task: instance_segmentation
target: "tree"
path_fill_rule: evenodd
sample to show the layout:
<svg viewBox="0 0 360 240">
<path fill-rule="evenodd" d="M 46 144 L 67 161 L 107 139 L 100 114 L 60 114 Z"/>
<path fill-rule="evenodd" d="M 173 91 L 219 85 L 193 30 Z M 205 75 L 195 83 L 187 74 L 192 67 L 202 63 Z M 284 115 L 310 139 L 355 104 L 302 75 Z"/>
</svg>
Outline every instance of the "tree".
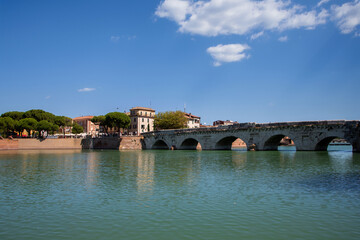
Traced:
<svg viewBox="0 0 360 240">
<path fill-rule="evenodd" d="M 161 112 L 155 115 L 154 122 L 154 127 L 157 129 L 176 129 L 185 128 L 187 124 L 187 120 L 183 112 L 179 111 L 173 112 L 175 111 L 169 111 L 165 112 Z"/>
<path fill-rule="evenodd" d="M 39 132 L 40 136 L 43 136 L 43 133 L 41 132 L 49 132 L 53 130 L 54 128 L 53 129 L 53 124 L 49 122 L 46 120 L 43 120 L 39 121 L 36 125 L 36 130 Z"/>
<path fill-rule="evenodd" d="M 105 124 L 109 127 L 116 127 L 119 129 L 119 133 L 121 128 L 128 128 L 130 125 L 131 120 L 129 116 L 124 113 L 116 112 L 111 112 L 105 115 Z"/>
<path fill-rule="evenodd" d="M 39 121 L 45 120 L 51 123 L 54 123 L 55 121 L 55 115 L 51 113 L 45 111 L 43 110 L 37 109 L 33 110 L 35 109 L 27 111 L 23 114 L 23 118 L 33 118 L 38 121 L 41 122 Z"/>
<path fill-rule="evenodd" d="M 36 130 L 38 122 L 35 119 L 31 118 L 25 118 L 18 121 L 17 126 L 17 130 L 21 132 L 19 133 L 22 133 L 24 129 L 28 132 L 29 136 L 31 136 L 31 132 L 32 130 Z"/>
<path fill-rule="evenodd" d="M 79 134 L 83 132 L 83 127 L 76 123 L 74 123 L 72 129 L 72 133 L 75 134 Z"/>
<path fill-rule="evenodd" d="M 16 122 L 12 118 L 8 117 L 0 117 L 0 133 L 6 135 L 8 135 L 10 132 L 15 130 Z"/>
<path fill-rule="evenodd" d="M 52 125 L 50 131 L 51 134 L 53 134 L 59 130 L 59 126 L 55 124 L 50 124 Z"/>
<path fill-rule="evenodd" d="M 58 126 L 63 129 L 63 133 L 65 137 L 65 127 L 69 127 L 72 126 L 72 119 L 68 117 L 62 116 L 55 116 L 54 121 L 54 123 Z"/>
<path fill-rule="evenodd" d="M 17 121 L 23 118 L 23 116 L 24 112 L 14 111 L 9 111 L 11 112 L 6 112 L 1 115 L 1 117 L 9 117 L 13 119 L 13 120 L 17 120 Z"/>
</svg>

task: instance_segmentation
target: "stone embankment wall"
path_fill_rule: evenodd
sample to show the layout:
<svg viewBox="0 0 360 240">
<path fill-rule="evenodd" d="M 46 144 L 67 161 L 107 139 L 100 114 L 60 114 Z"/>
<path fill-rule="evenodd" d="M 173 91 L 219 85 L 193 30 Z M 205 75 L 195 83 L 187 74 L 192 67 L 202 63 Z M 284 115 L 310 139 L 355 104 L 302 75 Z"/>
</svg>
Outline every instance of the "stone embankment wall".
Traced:
<svg viewBox="0 0 360 240">
<path fill-rule="evenodd" d="M 19 148 L 18 145 L 19 142 L 15 140 L 5 139 L 0 139 L 0 150 L 4 150 L 17 149 Z"/>
<path fill-rule="evenodd" d="M 56 139 L 32 139 L 28 138 L 10 139 L 0 139 L 0 150 L 5 150 L 16 149 L 20 150 L 25 149 L 29 150 L 32 149 L 107 149 L 130 150 L 142 150 L 142 137 L 132 136 L 133 137 L 109 138 L 92 138 L 80 139 L 76 138 Z"/>
</svg>

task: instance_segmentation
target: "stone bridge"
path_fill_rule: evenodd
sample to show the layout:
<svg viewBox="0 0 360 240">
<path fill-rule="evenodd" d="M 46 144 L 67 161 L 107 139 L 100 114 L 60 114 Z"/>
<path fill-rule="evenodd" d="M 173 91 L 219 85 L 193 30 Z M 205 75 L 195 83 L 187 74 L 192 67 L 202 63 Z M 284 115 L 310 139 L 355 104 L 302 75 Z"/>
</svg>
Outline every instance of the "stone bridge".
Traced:
<svg viewBox="0 0 360 240">
<path fill-rule="evenodd" d="M 143 149 L 167 149 L 194 150 L 199 142 L 203 150 L 230 150 L 232 145 L 233 141 L 239 138 L 245 142 L 248 150 L 276 150 L 279 145 L 282 138 L 286 136 L 290 138 L 294 141 L 297 151 L 326 151 L 328 145 L 333 139 L 338 138 L 344 139 L 353 146 L 353 152 L 360 152 L 360 121 L 354 121 L 337 120 L 333 121 L 311 121 L 293 122 L 271 123 L 260 124 L 254 123 L 242 123 L 226 126 L 190 129 L 166 130 L 151 132 L 142 134 L 144 138 Z"/>
</svg>

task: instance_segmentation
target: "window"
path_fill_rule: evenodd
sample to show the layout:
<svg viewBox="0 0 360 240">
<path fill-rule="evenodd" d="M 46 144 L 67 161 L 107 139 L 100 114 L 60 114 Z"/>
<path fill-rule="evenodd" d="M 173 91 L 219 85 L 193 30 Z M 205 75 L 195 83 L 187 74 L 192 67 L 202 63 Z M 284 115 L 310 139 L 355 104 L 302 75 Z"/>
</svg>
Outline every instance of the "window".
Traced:
<svg viewBox="0 0 360 240">
<path fill-rule="evenodd" d="M 144 118 L 142 118 L 142 122 L 144 122 Z"/>
</svg>

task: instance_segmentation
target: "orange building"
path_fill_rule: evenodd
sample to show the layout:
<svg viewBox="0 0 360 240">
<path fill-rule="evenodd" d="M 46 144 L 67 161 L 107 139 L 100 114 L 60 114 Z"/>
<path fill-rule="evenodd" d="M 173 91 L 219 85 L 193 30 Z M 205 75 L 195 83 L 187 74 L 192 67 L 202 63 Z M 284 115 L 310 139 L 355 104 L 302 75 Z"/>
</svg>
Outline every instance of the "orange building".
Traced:
<svg viewBox="0 0 360 240">
<path fill-rule="evenodd" d="M 83 127 L 83 132 L 89 135 L 95 136 L 99 131 L 99 125 L 93 123 L 91 120 L 94 117 L 92 116 L 84 116 L 80 117 L 72 118 L 74 119 L 72 120 L 78 124 Z"/>
</svg>

